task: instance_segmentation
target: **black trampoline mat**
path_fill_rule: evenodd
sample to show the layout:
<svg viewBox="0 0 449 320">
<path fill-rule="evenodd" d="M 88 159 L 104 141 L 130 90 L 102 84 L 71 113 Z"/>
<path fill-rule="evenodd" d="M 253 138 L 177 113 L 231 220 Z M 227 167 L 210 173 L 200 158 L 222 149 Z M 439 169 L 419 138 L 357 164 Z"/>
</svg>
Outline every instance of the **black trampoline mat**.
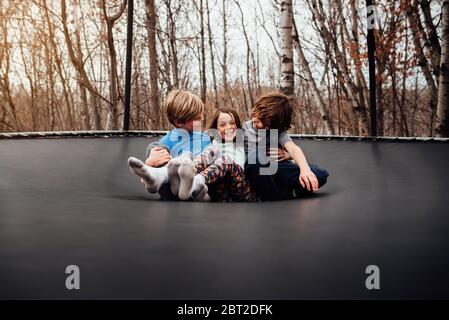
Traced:
<svg viewBox="0 0 449 320">
<path fill-rule="evenodd" d="M 80 298 L 155 299 L 225 299 L 404 298 L 449 298 L 449 221 L 448 202 L 449 172 L 448 168 L 449 146 L 443 143 L 296 140 L 304 150 L 310 162 L 327 169 L 330 174 L 328 182 L 315 196 L 298 200 L 258 203 L 202 203 L 157 201 L 155 196 L 147 194 L 138 180 L 128 169 L 126 160 L 130 156 L 143 157 L 145 147 L 153 138 L 124 138 L 14 139 L 0 141 L 0 299 L 76 299 Z M 65 267 L 74 264 L 81 270 L 81 290 L 70 291 L 65 288 Z M 365 267 L 376 264 L 380 269 L 380 290 L 367 290 L 365 286 Z"/>
</svg>

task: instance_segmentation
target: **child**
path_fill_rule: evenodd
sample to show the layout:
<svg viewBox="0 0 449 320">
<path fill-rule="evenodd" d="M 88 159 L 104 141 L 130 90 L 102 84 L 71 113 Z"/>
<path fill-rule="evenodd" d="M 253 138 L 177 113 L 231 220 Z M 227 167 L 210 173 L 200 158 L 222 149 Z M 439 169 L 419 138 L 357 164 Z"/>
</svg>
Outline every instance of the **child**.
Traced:
<svg viewBox="0 0 449 320">
<path fill-rule="evenodd" d="M 191 191 L 189 189 L 195 183 L 192 179 L 198 179 L 198 181 L 203 181 L 208 185 L 209 193 L 213 200 L 218 201 L 256 201 L 258 198 L 246 179 L 244 173 L 245 155 L 243 144 L 239 145 L 236 141 L 237 131 L 241 128 L 239 116 L 235 110 L 230 108 L 221 108 L 216 111 L 209 127 L 209 133 L 213 133 L 215 138 L 213 141 L 213 147 L 190 163 L 190 170 L 186 165 L 188 160 L 183 163 L 186 166 L 181 165 L 179 172 L 180 187 L 178 191 L 179 198 L 183 200 L 189 199 Z M 170 174 L 170 182 L 172 178 Z"/>
<path fill-rule="evenodd" d="M 201 100 L 196 96 L 188 91 L 180 90 L 173 90 L 167 96 L 165 103 L 165 108 L 168 119 L 175 128 L 169 132 L 157 142 L 150 143 L 146 149 L 146 155 L 147 159 L 145 163 L 133 157 L 129 158 L 128 163 L 133 173 L 140 177 L 147 191 L 151 193 L 155 193 L 159 192 L 163 198 L 172 198 L 169 194 L 170 185 L 168 186 L 170 172 L 179 170 L 183 160 L 187 160 L 192 157 L 200 154 L 211 144 L 211 140 L 209 136 L 201 131 L 204 111 L 204 106 Z M 203 181 L 198 181 L 192 191 L 193 196 L 199 201 L 208 201 L 207 188 Z M 171 165 L 167 163 L 175 157 L 179 162 L 174 161 Z M 175 188 L 172 184 L 171 189 Z"/>
<path fill-rule="evenodd" d="M 326 183 L 328 175 L 327 171 L 314 165 L 309 165 L 301 148 L 294 143 L 287 132 L 291 125 L 293 108 L 286 96 L 280 93 L 270 93 L 259 98 L 256 102 L 251 115 L 253 119 L 244 123 L 242 127 L 245 132 L 245 148 L 248 156 L 245 170 L 250 183 L 256 191 L 261 200 L 282 200 L 295 198 L 303 194 L 315 191 Z M 260 172 L 261 168 L 267 167 L 272 160 L 268 159 L 267 151 L 272 147 L 279 147 L 288 151 L 295 163 L 281 159 L 278 163 L 277 171 L 272 175 L 265 175 Z M 273 129 L 277 129 L 277 137 L 278 145 L 272 146 L 268 137 Z"/>
</svg>

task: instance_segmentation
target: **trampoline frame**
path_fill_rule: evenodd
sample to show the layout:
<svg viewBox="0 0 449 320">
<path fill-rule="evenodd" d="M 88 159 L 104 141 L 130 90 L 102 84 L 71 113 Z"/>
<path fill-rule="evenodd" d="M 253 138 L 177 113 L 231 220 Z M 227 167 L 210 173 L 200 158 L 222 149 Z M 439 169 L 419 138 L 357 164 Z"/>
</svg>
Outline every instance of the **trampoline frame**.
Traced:
<svg viewBox="0 0 449 320">
<path fill-rule="evenodd" d="M 153 137 L 165 135 L 168 131 L 151 131 L 135 130 L 127 131 L 115 130 L 113 131 L 101 130 L 95 131 L 53 131 L 31 132 L 22 132 L 0 133 L 0 140 L 9 139 L 47 138 L 101 138 L 124 137 Z M 300 139 L 323 140 L 358 141 L 372 141 L 395 142 L 426 142 L 447 143 L 449 142 L 449 138 L 425 137 L 406 137 L 384 136 L 355 136 L 333 135 L 294 134 L 290 134 L 291 138 Z"/>
</svg>

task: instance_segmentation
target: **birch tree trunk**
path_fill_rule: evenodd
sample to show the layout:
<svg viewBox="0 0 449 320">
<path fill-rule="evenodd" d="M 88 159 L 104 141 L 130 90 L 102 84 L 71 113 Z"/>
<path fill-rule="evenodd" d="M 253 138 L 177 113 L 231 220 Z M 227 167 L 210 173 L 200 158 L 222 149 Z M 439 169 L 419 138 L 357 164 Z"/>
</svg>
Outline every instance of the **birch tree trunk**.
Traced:
<svg viewBox="0 0 449 320">
<path fill-rule="evenodd" d="M 436 129 L 436 135 L 440 137 L 449 137 L 449 1 L 445 0 L 442 5 L 442 47 L 440 67 L 440 73 L 439 86 Z"/>
<path fill-rule="evenodd" d="M 283 0 L 280 5 L 280 49 L 281 63 L 280 86 L 281 92 L 285 94 L 289 99 L 294 99 L 294 75 L 293 52 L 292 25 L 293 20 L 292 7 L 292 0 Z"/>
</svg>

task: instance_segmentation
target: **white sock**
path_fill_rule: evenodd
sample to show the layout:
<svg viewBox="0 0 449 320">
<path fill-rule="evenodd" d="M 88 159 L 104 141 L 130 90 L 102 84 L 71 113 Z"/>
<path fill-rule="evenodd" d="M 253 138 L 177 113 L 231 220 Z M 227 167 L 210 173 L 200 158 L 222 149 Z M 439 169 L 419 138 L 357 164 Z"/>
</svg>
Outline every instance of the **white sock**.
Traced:
<svg viewBox="0 0 449 320">
<path fill-rule="evenodd" d="M 155 167 L 145 166 L 146 169 L 149 174 L 154 178 L 155 182 L 154 186 L 157 186 L 157 191 L 164 183 L 168 183 L 169 181 L 167 168 L 166 166 L 162 167 Z"/>
<path fill-rule="evenodd" d="M 171 190 L 174 195 L 178 195 L 179 193 L 180 183 L 180 179 L 178 171 L 181 163 L 181 159 L 177 157 L 178 158 L 174 158 L 168 162 L 167 167 L 168 174 L 171 187 Z"/>
<path fill-rule="evenodd" d="M 193 161 L 187 158 L 181 159 L 181 163 L 178 170 L 180 180 L 178 197 L 182 200 L 187 200 L 191 197 L 191 193 L 193 182 L 195 175 L 195 170 Z"/>
<path fill-rule="evenodd" d="M 208 194 L 208 188 L 205 182 L 205 178 L 202 174 L 198 174 L 194 177 L 191 190 L 191 195 L 195 201 L 200 201 L 205 202 L 210 200 L 210 198 Z"/>
<path fill-rule="evenodd" d="M 182 200 L 187 200 L 192 198 L 196 201 L 209 201 L 208 188 L 205 182 L 205 177 L 199 174 L 195 175 L 195 169 L 193 161 L 189 159 L 181 159 L 181 163 L 178 170 L 178 172 L 180 181 L 179 186 L 179 190 L 178 197 Z"/>
<path fill-rule="evenodd" d="M 165 167 L 158 168 L 146 166 L 142 161 L 133 157 L 129 157 L 128 161 L 131 171 L 142 179 L 148 192 L 153 193 L 158 192 L 160 188 L 163 184 L 168 182 L 168 175 L 167 168 Z"/>
</svg>

